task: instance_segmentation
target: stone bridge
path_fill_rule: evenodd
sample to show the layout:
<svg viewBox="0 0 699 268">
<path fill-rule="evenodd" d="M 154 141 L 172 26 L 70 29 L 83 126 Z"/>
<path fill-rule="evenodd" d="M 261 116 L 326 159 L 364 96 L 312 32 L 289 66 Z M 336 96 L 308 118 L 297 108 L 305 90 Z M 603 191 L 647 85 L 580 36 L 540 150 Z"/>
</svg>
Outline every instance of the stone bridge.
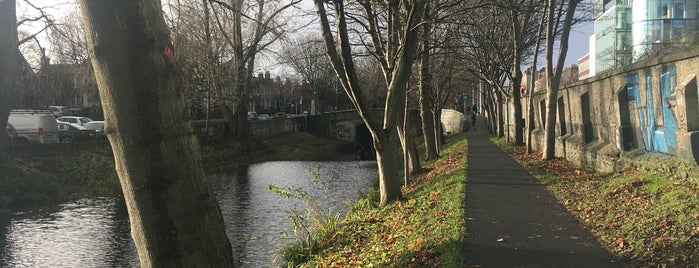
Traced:
<svg viewBox="0 0 699 268">
<path fill-rule="evenodd" d="M 330 137 L 335 139 L 354 143 L 357 151 L 361 158 L 365 160 L 375 159 L 375 154 L 373 150 L 373 141 L 370 133 L 366 125 L 355 110 L 345 110 L 341 111 L 329 112 L 320 115 L 310 116 L 306 118 L 300 118 L 307 121 L 303 123 L 304 128 L 300 131 L 306 131 L 316 135 Z M 409 121 L 410 129 L 415 136 L 420 133 L 420 122 L 419 111 L 415 110 L 409 110 Z M 370 111 L 378 118 L 383 118 L 384 110 L 376 109 Z"/>
</svg>

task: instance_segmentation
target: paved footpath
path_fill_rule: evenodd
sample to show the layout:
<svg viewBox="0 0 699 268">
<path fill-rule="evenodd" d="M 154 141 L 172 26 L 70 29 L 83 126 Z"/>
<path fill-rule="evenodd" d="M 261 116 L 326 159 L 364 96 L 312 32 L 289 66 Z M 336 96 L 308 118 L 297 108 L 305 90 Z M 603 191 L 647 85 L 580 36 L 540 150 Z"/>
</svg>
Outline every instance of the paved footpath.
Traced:
<svg viewBox="0 0 699 268">
<path fill-rule="evenodd" d="M 479 116 L 475 132 L 472 128 L 467 134 L 468 142 L 468 158 L 465 213 L 466 217 L 466 243 L 463 248 L 466 261 L 465 267 L 623 267 L 610 253 L 603 249 L 593 236 L 581 226 L 578 222 L 535 177 L 488 139 L 484 131 L 485 125 Z"/>
</svg>

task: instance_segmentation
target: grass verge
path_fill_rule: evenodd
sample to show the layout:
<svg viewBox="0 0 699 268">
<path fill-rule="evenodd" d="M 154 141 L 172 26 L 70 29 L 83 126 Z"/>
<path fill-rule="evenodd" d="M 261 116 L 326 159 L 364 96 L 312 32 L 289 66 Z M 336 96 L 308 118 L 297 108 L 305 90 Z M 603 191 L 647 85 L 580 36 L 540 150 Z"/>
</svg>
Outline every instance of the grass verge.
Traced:
<svg viewBox="0 0 699 268">
<path fill-rule="evenodd" d="M 298 243 L 290 245 L 284 250 L 287 260 L 299 260 L 304 263 L 289 263 L 288 266 L 317 267 L 460 267 L 463 260 L 460 253 L 460 249 L 465 233 L 463 202 L 465 193 L 466 140 L 464 133 L 450 138 L 447 145 L 442 152 L 443 157 L 431 163 L 425 163 L 425 171 L 414 177 L 409 186 L 403 188 L 403 200 L 394 202 L 384 207 L 378 207 L 378 196 L 375 192 L 360 200 L 347 214 L 343 220 L 331 228 L 316 226 L 316 229 L 333 229 L 333 232 L 320 232 L 312 233 L 316 247 L 309 256 L 299 256 L 287 251 L 298 247 L 297 253 L 302 253 L 306 250 Z"/>
<path fill-rule="evenodd" d="M 635 168 L 612 174 L 602 174 L 585 171 L 562 159 L 543 161 L 540 153 L 526 155 L 524 147 L 512 147 L 501 138 L 492 140 L 510 154 L 545 184 L 579 221 L 594 234 L 607 249 L 620 256 L 634 267 L 695 267 L 699 261 L 699 187 L 695 178 L 665 169 Z M 638 167 L 651 166 L 637 163 Z"/>
<path fill-rule="evenodd" d="M 295 132 L 264 139 L 253 139 L 242 141 L 227 139 L 217 140 L 209 142 L 202 142 L 202 152 L 207 172 L 214 173 L 235 170 L 241 166 L 264 161 L 304 161 L 337 160 L 349 160 L 353 159 L 352 143 L 344 142 L 329 138 L 315 136 L 309 133 L 301 132 Z"/>
</svg>

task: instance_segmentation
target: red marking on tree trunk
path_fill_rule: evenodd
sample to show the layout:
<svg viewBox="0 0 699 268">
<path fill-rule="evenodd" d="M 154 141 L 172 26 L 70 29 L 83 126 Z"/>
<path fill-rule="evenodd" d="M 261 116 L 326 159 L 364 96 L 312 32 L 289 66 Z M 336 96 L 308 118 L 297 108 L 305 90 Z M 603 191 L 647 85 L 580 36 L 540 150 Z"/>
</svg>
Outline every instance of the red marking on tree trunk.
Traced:
<svg viewBox="0 0 699 268">
<path fill-rule="evenodd" d="M 175 73 L 180 77 L 182 85 L 181 85 L 184 91 L 185 85 L 185 78 L 176 62 L 175 55 L 173 49 L 167 45 L 164 46 L 164 51 L 163 51 L 166 58 L 171 67 L 173 68 Z"/>
</svg>

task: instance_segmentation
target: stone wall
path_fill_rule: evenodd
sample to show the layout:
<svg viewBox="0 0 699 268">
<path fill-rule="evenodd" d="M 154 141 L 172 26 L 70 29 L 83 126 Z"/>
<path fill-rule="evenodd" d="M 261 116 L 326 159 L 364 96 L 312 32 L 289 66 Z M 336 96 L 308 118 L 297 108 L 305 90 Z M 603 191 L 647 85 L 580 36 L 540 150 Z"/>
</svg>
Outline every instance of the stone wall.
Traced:
<svg viewBox="0 0 699 268">
<path fill-rule="evenodd" d="M 674 156 L 687 163 L 696 164 L 699 159 L 699 103 L 696 78 L 699 73 L 699 48 L 686 51 L 647 60 L 567 85 L 558 90 L 556 136 L 556 157 L 562 157 L 585 168 L 605 172 L 611 172 L 622 168 L 619 160 L 626 152 L 641 151 L 658 152 Z M 545 95 L 543 90 L 537 90 L 533 97 L 534 103 L 535 125 L 533 146 L 540 151 L 543 144 L 543 130 L 545 107 Z M 527 99 L 523 99 L 523 112 L 527 113 Z"/>
</svg>

